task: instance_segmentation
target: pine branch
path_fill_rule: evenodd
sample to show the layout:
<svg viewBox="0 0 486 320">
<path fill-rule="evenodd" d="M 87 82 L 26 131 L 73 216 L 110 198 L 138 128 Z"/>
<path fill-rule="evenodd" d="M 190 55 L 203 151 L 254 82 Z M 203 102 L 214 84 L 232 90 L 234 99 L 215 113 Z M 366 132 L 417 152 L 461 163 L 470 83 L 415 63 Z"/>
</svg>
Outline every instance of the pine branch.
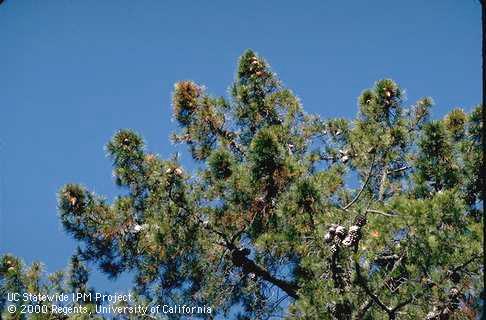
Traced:
<svg viewBox="0 0 486 320">
<path fill-rule="evenodd" d="M 297 290 L 300 288 L 296 285 L 273 276 L 265 269 L 259 266 L 246 256 L 244 248 L 242 251 L 235 246 L 233 241 L 235 241 L 240 232 L 237 233 L 229 240 L 225 234 L 215 229 L 210 225 L 204 222 L 201 218 L 196 215 L 194 215 L 198 223 L 206 230 L 219 236 L 223 239 L 224 243 L 217 243 L 227 248 L 231 253 L 231 259 L 234 265 L 241 268 L 245 274 L 253 273 L 258 277 L 273 284 L 281 289 L 291 297 L 298 300 Z M 178 202 L 171 198 L 174 203 L 182 209 L 189 213 L 193 211 L 183 203 Z"/>
<path fill-rule="evenodd" d="M 227 248 L 231 250 L 231 259 L 234 265 L 241 268 L 246 275 L 252 273 L 256 276 L 264 280 L 269 282 L 283 290 L 287 294 L 291 297 L 295 299 L 299 298 L 297 292 L 299 288 L 298 286 L 287 281 L 277 278 L 272 275 L 265 269 L 256 264 L 255 262 L 247 257 L 247 253 L 245 249 L 241 250 L 232 244 Z"/>
<path fill-rule="evenodd" d="M 425 291 L 423 291 L 415 295 L 413 295 L 407 299 L 399 303 L 392 309 L 391 308 L 391 312 L 395 313 L 400 309 L 411 303 L 415 300 L 425 295 Z M 482 258 L 482 255 L 475 255 L 470 259 L 462 264 L 452 269 L 454 271 L 458 271 L 466 267 L 471 263 L 478 259 Z M 443 276 L 441 280 L 439 281 L 440 283 L 446 280 L 447 276 L 445 276 L 447 275 Z M 436 285 L 438 284 L 433 284 Z"/>
<path fill-rule="evenodd" d="M 362 276 L 361 272 L 361 268 L 358 262 L 355 262 L 355 266 L 357 277 L 357 282 L 359 286 L 363 288 L 365 292 L 372 300 L 375 303 L 391 317 L 391 315 L 392 309 L 382 302 L 378 296 L 372 292 L 368 285 L 367 280 Z"/>
<path fill-rule="evenodd" d="M 410 167 L 412 166 L 404 166 L 396 169 L 390 170 L 387 171 L 387 174 L 391 174 L 400 172 L 405 171 L 412 168 Z"/>
<path fill-rule="evenodd" d="M 375 213 L 390 217 L 396 217 L 396 215 L 387 213 L 379 210 L 369 209 L 367 209 L 366 212 L 371 213 Z"/>
</svg>

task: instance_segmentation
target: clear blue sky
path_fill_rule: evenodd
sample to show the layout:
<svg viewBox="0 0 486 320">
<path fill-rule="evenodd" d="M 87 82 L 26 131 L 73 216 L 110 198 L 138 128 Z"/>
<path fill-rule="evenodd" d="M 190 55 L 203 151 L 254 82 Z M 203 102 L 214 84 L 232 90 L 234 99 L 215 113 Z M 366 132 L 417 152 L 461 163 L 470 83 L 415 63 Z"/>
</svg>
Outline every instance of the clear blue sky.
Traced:
<svg viewBox="0 0 486 320">
<path fill-rule="evenodd" d="M 265 56 L 281 78 L 302 100 L 306 110 L 327 117 L 352 117 L 357 113 L 356 100 L 359 93 L 382 77 L 392 77 L 405 89 L 410 103 L 422 96 L 432 96 L 437 104 L 433 115 L 440 118 L 453 107 L 461 106 L 468 110 L 480 101 L 481 92 L 480 65 L 480 9 L 478 0 L 340 1 L 143 1 L 5 0 L 0 10 L 0 253 L 11 252 L 27 261 L 42 260 L 51 271 L 64 267 L 76 243 L 63 232 L 56 211 L 56 190 L 66 182 L 79 182 L 110 198 L 117 193 L 103 147 L 118 128 L 132 128 L 142 133 L 152 151 L 168 157 L 175 149 L 167 139 L 174 125 L 170 120 L 170 95 L 175 82 L 182 79 L 192 79 L 205 85 L 212 94 L 225 95 L 234 75 L 237 58 L 248 47 Z M 94 284 L 108 285 L 98 275 Z"/>
</svg>

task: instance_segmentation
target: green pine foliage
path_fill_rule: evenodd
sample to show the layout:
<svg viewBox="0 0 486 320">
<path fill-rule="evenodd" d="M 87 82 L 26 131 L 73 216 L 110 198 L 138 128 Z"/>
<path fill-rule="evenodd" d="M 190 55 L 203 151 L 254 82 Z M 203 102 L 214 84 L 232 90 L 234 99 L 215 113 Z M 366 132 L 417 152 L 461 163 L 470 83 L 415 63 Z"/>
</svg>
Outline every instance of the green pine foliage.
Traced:
<svg viewBox="0 0 486 320">
<path fill-rule="evenodd" d="M 134 292 L 147 304 L 181 303 L 212 306 L 213 315 L 243 319 L 268 319 L 277 314 L 289 319 L 477 319 L 480 315 L 483 271 L 481 190 L 480 106 L 468 113 L 455 108 L 443 120 L 430 120 L 432 98 L 424 98 L 409 106 L 405 105 L 403 90 L 391 79 L 381 79 L 359 96 L 357 119 L 322 119 L 304 112 L 298 98 L 284 86 L 263 58 L 249 49 L 240 58 L 229 98 L 211 97 L 202 86 L 190 81 L 181 81 L 175 85 L 172 102 L 173 115 L 179 126 L 172 139 L 186 145 L 199 167 L 193 172 L 182 167 L 177 158 L 165 160 L 148 152 L 140 135 L 130 130 L 119 130 L 108 144 L 107 151 L 113 163 L 115 180 L 122 190 L 121 195 L 110 202 L 76 184 L 67 184 L 59 191 L 59 213 L 65 230 L 81 243 L 78 258 L 96 264 L 109 276 L 116 277 L 123 272 L 135 274 Z M 3 261 L 2 287 L 26 290 L 24 281 L 15 281 L 17 262 L 13 259 L 8 267 Z M 71 282 L 72 290 L 85 290 L 86 280 L 79 260 L 72 260 L 78 275 Z"/>
<path fill-rule="evenodd" d="M 103 317 L 96 315 L 94 302 L 86 300 L 81 300 L 72 304 L 71 294 L 76 293 L 94 293 L 93 289 L 88 287 L 88 282 L 89 272 L 84 263 L 78 256 L 74 255 L 71 259 L 69 265 L 65 270 L 46 275 L 43 265 L 39 262 L 35 262 L 28 266 L 18 258 L 8 254 L 0 256 L 0 319 L 11 320 L 97 320 L 105 319 Z M 24 294 L 28 294 L 36 296 L 49 295 L 53 297 L 56 295 L 69 295 L 69 301 L 38 301 L 30 300 L 27 302 L 22 301 Z M 56 311 L 52 312 L 51 304 L 55 304 L 63 310 L 70 307 L 86 308 L 84 313 L 73 313 Z M 14 302 L 7 302 L 7 293 L 16 293 L 20 295 L 20 301 Z M 8 312 L 7 306 L 12 303 L 17 307 L 14 313 Z M 23 305 L 30 305 L 33 309 L 22 309 Z"/>
</svg>

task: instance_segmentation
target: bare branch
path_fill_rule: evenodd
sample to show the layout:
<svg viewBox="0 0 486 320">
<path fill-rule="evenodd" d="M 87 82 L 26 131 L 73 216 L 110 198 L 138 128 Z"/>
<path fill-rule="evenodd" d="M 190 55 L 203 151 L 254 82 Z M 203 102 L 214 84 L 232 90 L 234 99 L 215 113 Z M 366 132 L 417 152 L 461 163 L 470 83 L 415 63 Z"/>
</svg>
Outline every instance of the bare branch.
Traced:
<svg viewBox="0 0 486 320">
<path fill-rule="evenodd" d="M 387 174 L 391 174 L 396 173 L 407 170 L 411 168 L 411 166 L 403 166 L 403 167 L 391 170 L 387 170 Z"/>
<path fill-rule="evenodd" d="M 346 205 L 341 209 L 346 210 L 350 207 L 357 201 L 358 201 L 362 193 L 367 186 L 369 182 L 372 175 L 373 170 L 375 162 L 375 155 L 374 153 L 373 157 L 367 177 L 362 187 L 358 193 L 353 200 Z"/>
<path fill-rule="evenodd" d="M 390 217 L 395 217 L 398 215 L 391 214 L 378 210 L 371 209 L 367 209 L 366 212 L 370 213 L 374 213 L 379 214 Z"/>
<path fill-rule="evenodd" d="M 476 255 L 471 258 L 471 259 L 460 265 L 454 268 L 453 267 L 453 271 L 458 271 L 466 267 L 471 263 L 478 259 L 482 258 L 482 255 Z"/>
</svg>

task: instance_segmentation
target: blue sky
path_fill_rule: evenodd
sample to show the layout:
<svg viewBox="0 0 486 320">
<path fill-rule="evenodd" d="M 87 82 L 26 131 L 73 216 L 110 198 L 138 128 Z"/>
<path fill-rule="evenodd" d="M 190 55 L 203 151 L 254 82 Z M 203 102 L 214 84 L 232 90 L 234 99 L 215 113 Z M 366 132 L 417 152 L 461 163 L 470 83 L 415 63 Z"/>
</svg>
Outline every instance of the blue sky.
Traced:
<svg viewBox="0 0 486 320">
<path fill-rule="evenodd" d="M 468 110 L 481 101 L 480 8 L 477 0 L 341 1 L 123 1 L 62 1 L 6 0 L 0 9 L 0 253 L 11 252 L 29 262 L 42 259 L 50 272 L 64 267 L 76 244 L 62 229 L 56 212 L 56 191 L 66 182 L 78 182 L 111 199 L 117 192 L 103 147 L 118 128 L 132 128 L 144 135 L 150 150 L 167 157 L 177 149 L 169 143 L 168 136 L 175 127 L 170 118 L 170 95 L 175 82 L 182 79 L 192 79 L 205 85 L 212 94 L 225 95 L 234 75 L 237 58 L 247 48 L 251 48 L 265 57 L 282 79 L 301 99 L 306 110 L 327 117 L 352 117 L 357 113 L 356 99 L 361 91 L 383 77 L 392 77 L 407 91 L 408 104 L 425 95 L 435 99 L 434 117 L 441 117 L 453 107 L 460 106 Z M 93 284 L 104 287 L 125 285 L 111 284 L 98 275 Z"/>
</svg>

